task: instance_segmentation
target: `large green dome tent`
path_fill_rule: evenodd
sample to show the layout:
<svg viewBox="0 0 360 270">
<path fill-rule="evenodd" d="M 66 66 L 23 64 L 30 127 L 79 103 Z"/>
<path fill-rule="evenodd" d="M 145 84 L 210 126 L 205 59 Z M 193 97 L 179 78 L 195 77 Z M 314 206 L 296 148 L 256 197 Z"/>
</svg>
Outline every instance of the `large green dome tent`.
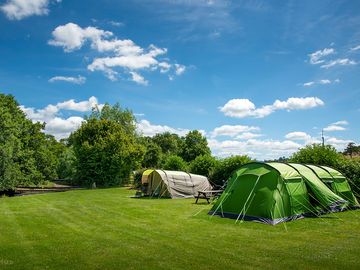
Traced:
<svg viewBox="0 0 360 270">
<path fill-rule="evenodd" d="M 358 207 L 359 205 L 358 201 L 356 199 L 346 178 L 338 171 L 334 169 L 327 166 L 305 165 L 308 167 L 312 169 L 316 174 L 332 191 L 348 201 L 350 207 Z"/>
<path fill-rule="evenodd" d="M 255 162 L 243 165 L 233 173 L 228 182 L 226 189 L 220 197 L 215 203 L 209 214 L 232 218 L 239 220 L 251 220 L 274 225 L 282 222 L 301 218 L 307 215 L 318 215 L 323 212 L 336 211 L 344 209 L 348 203 L 339 196 L 335 194 L 312 173 L 299 166 L 273 162 L 265 163 Z"/>
</svg>

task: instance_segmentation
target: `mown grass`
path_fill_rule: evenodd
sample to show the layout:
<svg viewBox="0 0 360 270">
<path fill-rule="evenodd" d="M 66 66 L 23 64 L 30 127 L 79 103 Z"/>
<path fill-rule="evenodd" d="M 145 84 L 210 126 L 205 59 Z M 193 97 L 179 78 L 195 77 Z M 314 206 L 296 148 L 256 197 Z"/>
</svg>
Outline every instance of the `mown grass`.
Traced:
<svg viewBox="0 0 360 270">
<path fill-rule="evenodd" d="M 194 199 L 179 200 L 163 199 L 135 199 L 130 197 L 135 192 L 124 188 L 111 189 L 86 190 L 0 199 L 0 269 L 250 269 L 255 268 L 270 269 L 352 269 L 359 268 L 360 257 L 360 211 L 350 211 L 328 215 L 321 218 L 308 218 L 274 226 L 247 222 L 235 224 L 234 220 L 211 217 L 206 214 L 211 206 L 204 204 L 194 204 Z"/>
</svg>

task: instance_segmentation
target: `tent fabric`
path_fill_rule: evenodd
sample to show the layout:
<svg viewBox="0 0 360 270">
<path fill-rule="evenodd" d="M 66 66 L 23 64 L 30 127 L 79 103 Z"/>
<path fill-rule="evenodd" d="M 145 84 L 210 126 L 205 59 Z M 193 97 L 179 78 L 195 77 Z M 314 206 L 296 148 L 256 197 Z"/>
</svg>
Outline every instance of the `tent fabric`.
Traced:
<svg viewBox="0 0 360 270">
<path fill-rule="evenodd" d="M 155 170 L 152 169 L 148 169 L 144 171 L 142 175 L 141 182 L 143 184 L 144 184 L 148 183 L 148 179 L 150 174 Z"/>
<path fill-rule="evenodd" d="M 228 185 L 223 193 L 213 206 L 209 214 L 233 218 L 237 220 L 251 220 L 275 225 L 281 222 L 297 219 L 309 215 L 318 215 L 325 212 L 342 210 L 346 206 L 347 202 L 339 196 L 335 194 L 310 170 L 295 164 L 291 164 L 271 162 L 267 163 L 254 162 L 246 164 L 235 171 L 228 181 Z"/>
<path fill-rule="evenodd" d="M 207 177 L 199 175 L 178 171 L 156 170 L 152 170 L 148 176 L 148 187 L 146 193 L 146 195 L 153 197 L 160 197 L 183 198 L 192 198 L 198 194 L 198 191 L 202 191 L 211 190 L 212 188 L 207 178 Z"/>
<path fill-rule="evenodd" d="M 349 202 L 349 206 L 354 207 L 359 207 L 360 205 L 352 191 L 347 179 L 338 171 L 334 169 L 327 166 L 324 166 L 306 165 L 310 168 L 320 177 L 322 181 L 327 184 L 332 191 L 343 198 Z"/>
</svg>

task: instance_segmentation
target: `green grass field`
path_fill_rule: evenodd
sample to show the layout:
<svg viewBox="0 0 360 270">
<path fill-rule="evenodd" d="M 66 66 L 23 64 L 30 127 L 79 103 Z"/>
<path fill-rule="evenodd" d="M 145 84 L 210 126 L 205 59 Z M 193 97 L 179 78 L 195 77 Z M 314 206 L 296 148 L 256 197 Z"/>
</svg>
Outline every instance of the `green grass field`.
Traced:
<svg viewBox="0 0 360 270">
<path fill-rule="evenodd" d="M 130 198 L 135 192 L 124 188 L 110 189 L 86 190 L 8 198 L 0 198 L 0 269 L 249 269 L 253 268 L 300 269 L 354 269 L 360 267 L 360 211 L 350 211 L 323 216 L 323 218 L 308 218 L 274 226 L 249 222 L 235 224 L 234 220 L 208 216 L 207 212 L 211 206 L 206 204 L 194 205 L 194 199 L 179 200 L 163 199 L 138 199 Z"/>
</svg>

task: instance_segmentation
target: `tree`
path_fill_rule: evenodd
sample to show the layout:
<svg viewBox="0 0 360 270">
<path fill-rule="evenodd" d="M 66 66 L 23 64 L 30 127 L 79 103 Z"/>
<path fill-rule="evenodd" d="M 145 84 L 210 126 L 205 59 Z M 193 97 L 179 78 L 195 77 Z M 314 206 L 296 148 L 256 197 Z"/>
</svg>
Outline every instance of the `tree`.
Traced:
<svg viewBox="0 0 360 270">
<path fill-rule="evenodd" d="M 223 185 L 224 182 L 227 181 L 233 172 L 243 165 L 252 161 L 249 157 L 245 155 L 241 156 L 237 155 L 239 156 L 232 156 L 218 161 L 214 169 L 214 171 L 210 178 L 215 184 L 219 185 Z"/>
<path fill-rule="evenodd" d="M 159 146 L 151 141 L 146 144 L 145 143 L 146 148 L 144 157 L 142 163 L 142 167 L 145 168 L 156 168 L 160 165 L 162 157 L 162 152 L 160 146 Z"/>
<path fill-rule="evenodd" d="M 164 162 L 163 169 L 167 170 L 182 171 L 187 171 L 187 165 L 185 161 L 180 157 L 179 156 L 171 155 L 166 158 Z"/>
<path fill-rule="evenodd" d="M 131 172 L 139 167 L 143 157 L 145 149 L 138 143 L 135 131 L 135 125 L 134 118 L 131 112 L 127 109 L 123 110 L 118 104 L 112 107 L 107 104 L 101 111 L 97 110 L 93 110 L 92 114 L 87 119 L 87 121 L 82 123 L 81 127 L 70 136 L 69 143 L 73 148 L 76 159 L 75 165 L 76 167 L 76 178 L 80 184 L 90 185 L 95 182 L 99 186 L 117 186 L 128 182 Z"/>
<path fill-rule="evenodd" d="M 166 154 L 167 155 L 177 155 L 182 145 L 182 141 L 180 137 L 176 134 L 172 134 L 169 132 L 165 132 L 160 134 L 156 134 L 152 139 L 154 143 L 161 147 L 162 153 Z"/>
<path fill-rule="evenodd" d="M 107 103 L 100 110 L 97 106 L 92 109 L 92 112 L 89 117 L 85 117 L 86 120 L 90 119 L 107 120 L 112 121 L 121 125 L 124 129 L 125 133 L 135 135 L 136 125 L 135 126 L 136 120 L 136 119 L 131 110 L 127 109 L 122 109 L 119 103 L 116 103 L 116 104 L 112 106 Z"/>
<path fill-rule="evenodd" d="M 203 175 L 209 177 L 210 175 L 213 171 L 218 162 L 215 158 L 210 155 L 204 155 L 196 157 L 193 161 L 192 160 L 189 166 L 190 168 L 190 172 L 196 174 Z"/>
<path fill-rule="evenodd" d="M 356 146 L 354 142 L 350 142 L 345 149 L 343 153 L 345 155 L 350 155 L 348 156 L 353 157 L 354 154 L 359 154 L 360 152 L 360 146 Z"/>
<path fill-rule="evenodd" d="M 33 123 L 28 119 L 20 108 L 13 96 L 9 95 L 0 94 L 0 190 L 14 189 L 17 185 L 37 185 L 41 184 L 46 180 L 50 180 L 57 177 L 56 170 L 58 160 L 55 151 L 57 143 L 53 136 L 47 135 L 42 132 L 45 126 L 43 123 Z"/>
<path fill-rule="evenodd" d="M 321 144 L 311 144 L 313 145 L 308 145 L 301 149 L 297 152 L 292 155 L 289 160 L 290 162 L 305 163 L 317 165 L 327 165 L 331 167 L 335 167 L 336 168 L 341 157 L 341 153 L 340 155 L 333 146 L 329 145 L 322 146 Z"/>
<path fill-rule="evenodd" d="M 205 155 L 210 155 L 211 153 L 206 139 L 199 131 L 195 130 L 194 131 L 190 131 L 185 137 L 183 145 L 180 152 L 180 156 L 186 161 L 189 162 L 193 160 L 198 156 Z"/>
</svg>

